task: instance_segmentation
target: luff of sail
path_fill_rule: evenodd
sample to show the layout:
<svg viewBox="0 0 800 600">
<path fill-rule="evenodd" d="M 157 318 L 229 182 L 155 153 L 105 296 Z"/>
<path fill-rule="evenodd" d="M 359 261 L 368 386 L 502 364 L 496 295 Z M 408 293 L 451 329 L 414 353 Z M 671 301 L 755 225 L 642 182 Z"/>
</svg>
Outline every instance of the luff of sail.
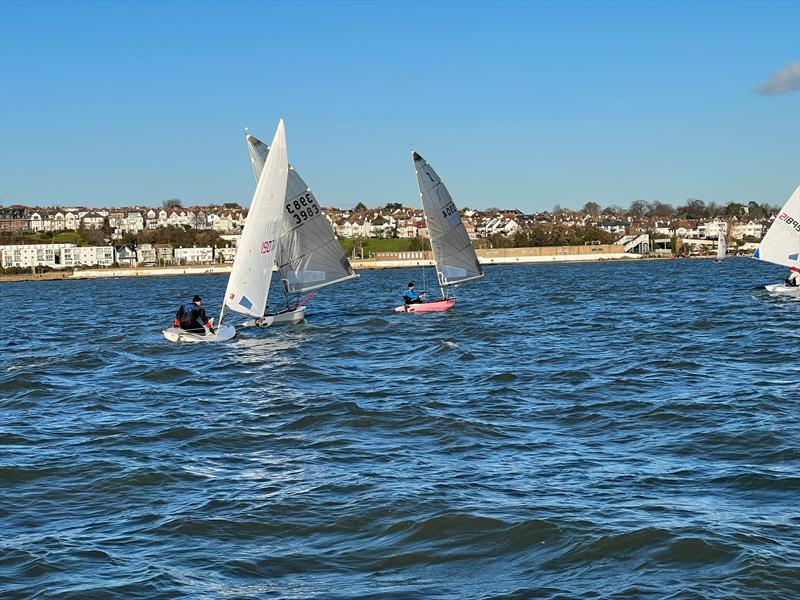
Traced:
<svg viewBox="0 0 800 600">
<path fill-rule="evenodd" d="M 417 151 L 412 151 L 412 155 L 435 262 L 440 286 L 451 286 L 484 276 L 473 246 L 450 194 L 438 175 Z"/>
<path fill-rule="evenodd" d="M 224 304 L 233 311 L 256 317 L 262 317 L 266 307 L 271 277 L 277 249 L 288 176 L 288 161 L 283 120 L 280 120 L 272 144 L 273 150 L 264 165 L 251 203 L 237 250 L 226 290 Z"/>
<path fill-rule="evenodd" d="M 800 186 L 798 186 L 788 200 L 773 222 L 755 253 L 754 258 L 768 262 L 789 267 L 800 266 Z"/>
<path fill-rule="evenodd" d="M 354 272 L 317 200 L 305 182 L 290 165 L 288 174 L 286 198 L 284 203 L 281 233 L 276 260 L 286 294 L 303 293 L 356 277 Z M 253 170 L 257 183 L 265 162 L 270 154 L 270 147 L 248 133 L 246 137 Z"/>
</svg>

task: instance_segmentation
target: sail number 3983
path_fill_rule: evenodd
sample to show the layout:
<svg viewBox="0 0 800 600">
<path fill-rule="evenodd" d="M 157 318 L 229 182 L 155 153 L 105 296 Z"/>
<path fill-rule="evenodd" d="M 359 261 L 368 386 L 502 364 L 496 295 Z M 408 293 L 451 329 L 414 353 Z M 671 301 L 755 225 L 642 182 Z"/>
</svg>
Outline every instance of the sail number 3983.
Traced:
<svg viewBox="0 0 800 600">
<path fill-rule="evenodd" d="M 312 217 L 321 213 L 321 211 L 316 202 L 311 192 L 306 192 L 305 194 L 298 197 L 285 205 L 286 212 L 294 218 L 296 224 L 300 224 L 306 221 Z"/>
</svg>

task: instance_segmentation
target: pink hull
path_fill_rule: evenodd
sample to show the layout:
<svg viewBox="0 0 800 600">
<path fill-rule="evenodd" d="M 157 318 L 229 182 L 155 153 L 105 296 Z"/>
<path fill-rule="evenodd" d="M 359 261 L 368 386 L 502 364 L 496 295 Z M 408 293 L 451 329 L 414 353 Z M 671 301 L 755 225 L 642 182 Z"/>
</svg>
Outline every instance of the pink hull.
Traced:
<svg viewBox="0 0 800 600">
<path fill-rule="evenodd" d="M 404 305 L 395 308 L 395 312 L 403 313 L 404 312 L 424 313 L 435 312 L 445 312 L 451 310 L 455 304 L 455 298 L 449 298 L 447 299 L 439 300 L 418 304 Z"/>
</svg>

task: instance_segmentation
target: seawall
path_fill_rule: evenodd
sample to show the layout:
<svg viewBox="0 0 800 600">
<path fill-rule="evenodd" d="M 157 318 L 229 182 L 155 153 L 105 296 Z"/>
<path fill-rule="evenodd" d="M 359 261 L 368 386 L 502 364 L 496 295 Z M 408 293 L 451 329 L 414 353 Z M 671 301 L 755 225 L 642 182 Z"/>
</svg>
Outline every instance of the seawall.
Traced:
<svg viewBox="0 0 800 600">
<path fill-rule="evenodd" d="M 600 246 L 575 246 L 497 249 L 484 249 L 476 251 L 480 265 L 502 264 L 522 264 L 568 262 L 583 262 L 640 259 L 640 255 L 623 253 L 621 246 L 611 245 Z M 145 267 L 112 268 L 76 270 L 71 273 L 56 271 L 35 276 L 31 274 L 9 275 L 0 275 L 0 281 L 80 279 L 161 276 L 228 274 L 231 270 L 231 265 L 203 265 L 197 266 Z M 354 270 L 403 268 L 434 265 L 431 251 L 415 252 L 381 253 L 377 256 L 365 259 L 350 259 Z"/>
</svg>

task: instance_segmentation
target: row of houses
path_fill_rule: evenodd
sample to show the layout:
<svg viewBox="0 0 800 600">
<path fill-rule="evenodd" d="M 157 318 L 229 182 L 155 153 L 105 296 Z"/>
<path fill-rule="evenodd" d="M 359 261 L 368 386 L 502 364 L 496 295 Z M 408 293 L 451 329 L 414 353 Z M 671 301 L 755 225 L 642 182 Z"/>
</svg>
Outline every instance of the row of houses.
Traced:
<svg viewBox="0 0 800 600">
<path fill-rule="evenodd" d="M 599 219 L 590 215 L 569 214 L 557 215 L 548 212 L 526 215 L 516 210 L 502 211 L 479 211 L 467 210 L 462 213 L 462 220 L 471 239 L 488 238 L 494 235 L 510 237 L 519 232 L 541 225 L 567 227 L 594 227 L 618 237 L 646 233 L 671 237 L 702 239 L 716 239 L 722 229 L 730 239 L 762 238 L 771 221 L 767 219 L 759 221 L 754 220 L 740 221 L 736 218 L 691 221 L 680 219 L 665 221 L 629 218 Z M 360 237 L 369 238 L 389 237 L 398 238 L 428 237 L 427 224 L 422 210 L 402 209 L 388 213 L 380 210 L 352 213 L 345 217 L 337 218 L 335 211 L 331 211 L 332 223 L 335 233 L 342 238 Z"/>
<path fill-rule="evenodd" d="M 128 266 L 185 265 L 232 263 L 236 249 L 225 247 L 173 247 L 169 245 L 154 244 L 94 246 L 79 246 L 69 243 L 37 244 L 0 245 L 0 264 L 4 269 L 13 268 L 32 268 L 47 267 L 55 269 L 66 268 Z"/>
<path fill-rule="evenodd" d="M 683 219 L 661 220 L 653 218 L 613 215 L 594 215 L 572 211 L 542 212 L 524 215 L 520 210 L 492 209 L 481 211 L 467 209 L 462 212 L 462 219 L 471 239 L 501 235 L 509 237 L 538 225 L 569 227 L 595 227 L 615 236 L 649 233 L 671 237 L 706 239 L 716 238 L 719 230 L 724 228 L 731 239 L 761 238 L 769 225 L 770 219 L 740 221 L 735 217 L 730 219 L 690 220 Z M 0 231 L 48 231 L 110 228 L 112 239 L 119 239 L 124 234 L 165 227 L 178 227 L 215 230 L 223 234 L 232 234 L 242 231 L 247 212 L 237 204 L 227 204 L 222 207 L 169 208 L 99 209 L 92 211 L 74 208 L 52 209 L 33 209 L 19 205 L 0 209 Z M 391 208 L 352 211 L 333 208 L 324 210 L 337 236 L 344 238 L 403 238 L 428 237 L 427 223 L 423 210 L 395 206 Z"/>
<path fill-rule="evenodd" d="M 204 230 L 213 230 L 223 233 L 235 233 L 241 231 L 247 212 L 237 204 L 227 204 L 222 207 L 197 207 L 189 209 L 178 208 L 162 209 L 147 208 L 103 209 L 90 210 L 81 208 L 55 208 L 51 209 L 33 208 L 20 205 L 0 208 L 0 231 L 20 232 L 51 232 L 67 230 L 110 228 L 112 240 L 120 238 L 126 233 L 135 234 L 143 230 L 171 227 L 181 227 Z"/>
</svg>

